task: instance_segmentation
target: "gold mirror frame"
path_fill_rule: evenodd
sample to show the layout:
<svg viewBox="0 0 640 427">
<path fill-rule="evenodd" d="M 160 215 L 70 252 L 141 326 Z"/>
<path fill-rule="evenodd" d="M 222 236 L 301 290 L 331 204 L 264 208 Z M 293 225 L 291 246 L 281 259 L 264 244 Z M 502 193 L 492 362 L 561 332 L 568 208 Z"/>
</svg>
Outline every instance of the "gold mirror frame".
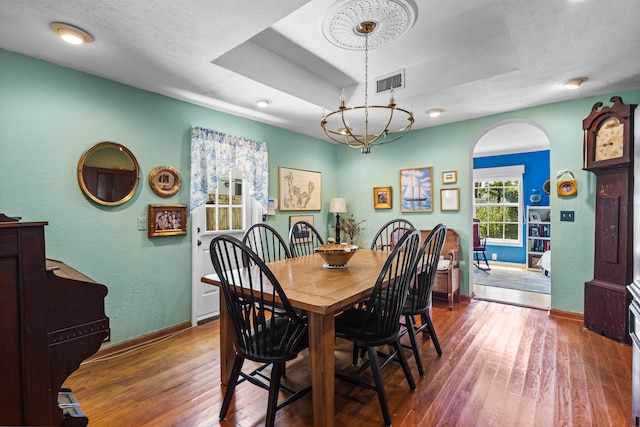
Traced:
<svg viewBox="0 0 640 427">
<path fill-rule="evenodd" d="M 132 198 L 138 187 L 140 173 L 138 163 L 134 155 L 123 145 L 113 142 L 105 141 L 94 145 L 83 154 L 78 163 L 77 174 L 79 185 L 84 194 L 98 204 L 108 206 L 115 206 L 123 204 Z"/>
</svg>

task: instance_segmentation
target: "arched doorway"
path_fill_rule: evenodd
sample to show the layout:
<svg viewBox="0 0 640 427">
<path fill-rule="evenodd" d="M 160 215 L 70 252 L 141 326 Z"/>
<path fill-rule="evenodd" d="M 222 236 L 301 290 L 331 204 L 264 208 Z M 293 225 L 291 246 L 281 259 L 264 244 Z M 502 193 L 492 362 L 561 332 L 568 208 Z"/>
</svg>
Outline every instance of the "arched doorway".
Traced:
<svg viewBox="0 0 640 427">
<path fill-rule="evenodd" d="M 472 216 L 481 219 L 481 234 L 487 237 L 486 254 L 489 260 L 490 269 L 481 269 L 472 264 L 470 268 L 470 280 L 471 294 L 476 298 L 546 309 L 550 307 L 550 279 L 536 265 L 529 236 L 531 224 L 526 216 L 533 208 L 550 212 L 550 197 L 548 188 L 550 145 L 546 132 L 537 123 L 527 120 L 512 119 L 495 123 L 481 134 L 474 145 L 472 160 L 473 191 L 472 196 Z M 535 192 L 542 196 L 538 207 L 530 199 L 530 195 Z M 550 237 L 545 237 L 550 248 Z"/>
</svg>

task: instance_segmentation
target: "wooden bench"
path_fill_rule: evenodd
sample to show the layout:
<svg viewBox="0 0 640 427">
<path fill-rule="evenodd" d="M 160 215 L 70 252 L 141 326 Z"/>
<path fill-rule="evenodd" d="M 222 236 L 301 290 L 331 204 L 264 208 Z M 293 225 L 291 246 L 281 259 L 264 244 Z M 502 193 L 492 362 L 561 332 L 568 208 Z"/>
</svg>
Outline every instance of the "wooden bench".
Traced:
<svg viewBox="0 0 640 427">
<path fill-rule="evenodd" d="M 447 270 L 438 270 L 433 288 L 433 296 L 436 297 L 442 296 L 448 298 L 449 308 L 452 311 L 454 300 L 460 303 L 460 261 L 461 257 L 460 246 L 460 238 L 457 232 L 449 227 L 446 237 L 442 252 L 442 256 L 450 261 Z M 422 241 L 427 237 L 431 230 L 420 230 Z"/>
</svg>

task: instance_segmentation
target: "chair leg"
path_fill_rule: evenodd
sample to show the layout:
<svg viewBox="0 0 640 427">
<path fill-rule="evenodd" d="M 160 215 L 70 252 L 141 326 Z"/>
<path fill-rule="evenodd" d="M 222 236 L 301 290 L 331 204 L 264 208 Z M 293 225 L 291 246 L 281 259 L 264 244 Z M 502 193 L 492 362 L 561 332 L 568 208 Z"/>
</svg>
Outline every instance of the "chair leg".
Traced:
<svg viewBox="0 0 640 427">
<path fill-rule="evenodd" d="M 405 315 L 405 326 L 409 335 L 410 340 L 414 356 L 418 369 L 420 377 L 424 377 L 425 376 L 421 358 L 418 347 L 416 338 L 415 329 L 415 323 L 414 319 L 412 315 Z"/>
<path fill-rule="evenodd" d="M 277 403 L 282 373 L 282 368 L 285 363 L 273 363 L 272 368 L 269 391 L 268 404 L 265 425 L 268 427 L 273 427 L 275 424 L 275 418 L 277 407 Z"/>
<path fill-rule="evenodd" d="M 374 381 L 376 386 L 376 390 L 383 415 L 385 426 L 391 426 L 392 424 L 390 413 L 388 406 L 387 399 L 380 368 L 376 349 L 373 347 L 367 347 L 368 355 Z"/>
<path fill-rule="evenodd" d="M 482 253 L 484 261 L 486 265 L 486 270 L 490 270 L 490 265 L 489 267 L 488 261 L 486 256 L 486 252 L 483 251 Z"/>
<path fill-rule="evenodd" d="M 236 355 L 234 361 L 231 374 L 224 397 L 222 406 L 219 414 L 219 418 L 221 421 L 225 419 L 228 410 L 237 384 L 244 361 L 244 359 Z"/>
<path fill-rule="evenodd" d="M 490 266 L 489 266 L 485 251 L 474 251 L 474 264 L 479 270 L 486 271 L 491 270 Z M 478 252 L 482 253 L 483 260 L 486 266 L 487 267 L 481 267 L 480 264 L 481 261 Z"/>
<path fill-rule="evenodd" d="M 431 317 L 427 314 L 425 317 L 427 325 L 429 325 L 427 327 L 429 330 L 429 334 L 433 342 L 435 348 L 439 356 L 442 356 L 442 352 L 433 324 Z"/>
<path fill-rule="evenodd" d="M 359 349 L 360 348 L 354 345 L 353 349 L 352 358 L 352 365 L 357 365 Z"/>
<path fill-rule="evenodd" d="M 400 342 L 399 338 L 392 344 L 397 354 L 398 359 L 403 369 L 406 378 L 411 390 L 416 390 L 416 385 L 413 378 L 410 370 L 408 364 L 405 354 L 402 350 L 402 346 Z"/>
</svg>

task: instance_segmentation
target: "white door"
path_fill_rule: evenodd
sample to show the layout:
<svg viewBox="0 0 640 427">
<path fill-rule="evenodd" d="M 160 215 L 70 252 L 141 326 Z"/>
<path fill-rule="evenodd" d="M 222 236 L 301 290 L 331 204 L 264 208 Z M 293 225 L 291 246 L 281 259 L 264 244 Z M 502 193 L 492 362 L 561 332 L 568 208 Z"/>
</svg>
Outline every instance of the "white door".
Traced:
<svg viewBox="0 0 640 427">
<path fill-rule="evenodd" d="M 262 206 L 244 195 L 243 199 L 244 211 L 244 225 L 243 229 L 223 232 L 207 231 L 206 213 L 208 204 L 201 206 L 193 210 L 192 217 L 192 326 L 196 326 L 201 321 L 219 315 L 220 303 L 220 296 L 218 287 L 200 282 L 203 275 L 214 273 L 209 251 L 211 240 L 217 235 L 223 233 L 242 239 L 245 229 L 262 219 L 263 210 Z"/>
</svg>

